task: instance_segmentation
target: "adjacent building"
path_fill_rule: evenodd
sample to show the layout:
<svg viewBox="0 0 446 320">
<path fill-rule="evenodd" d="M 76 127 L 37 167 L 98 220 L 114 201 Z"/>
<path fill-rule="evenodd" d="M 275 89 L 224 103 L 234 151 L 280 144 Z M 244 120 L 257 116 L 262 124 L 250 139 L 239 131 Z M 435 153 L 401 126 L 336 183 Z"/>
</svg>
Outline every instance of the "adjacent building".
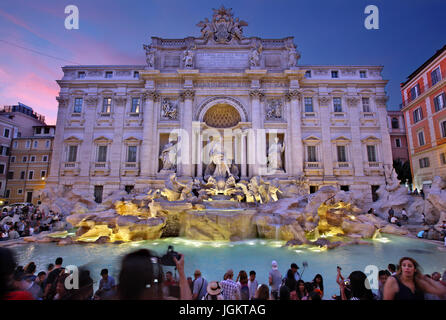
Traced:
<svg viewBox="0 0 446 320">
<path fill-rule="evenodd" d="M 49 173 L 52 154 L 53 143 L 55 132 L 55 126 L 32 126 L 33 135 L 19 137 L 12 139 L 12 143 L 7 176 L 7 184 L 5 194 L 5 199 L 10 203 L 27 202 L 35 204 L 39 204 L 39 198 L 36 191 L 44 188 Z"/>
<path fill-rule="evenodd" d="M 291 180 L 304 176 L 308 179 L 311 193 L 325 185 L 334 185 L 341 189 L 362 192 L 372 201 L 372 193 L 385 182 L 384 167 L 392 165 L 391 143 L 387 123 L 385 80 L 381 77 L 382 66 L 298 65 L 299 54 L 292 37 L 277 39 L 265 39 L 243 36 L 243 26 L 247 23 L 234 18 L 230 9 L 221 8 L 214 11 L 213 19 L 200 22 L 202 37 L 189 37 L 181 39 L 164 39 L 152 36 L 152 44 L 144 46 L 146 57 L 146 65 L 106 65 L 66 66 L 62 68 L 64 75 L 58 82 L 60 87 L 56 134 L 48 184 L 91 194 L 100 202 L 102 197 L 113 191 L 163 186 L 167 175 L 175 172 L 180 179 L 203 178 L 209 175 L 209 146 L 216 146 L 214 135 L 223 135 L 221 158 L 236 176 L 245 179 L 260 175 L 266 179 Z M 281 159 L 270 160 L 273 153 Z"/>
<path fill-rule="evenodd" d="M 33 111 L 31 107 L 25 105 L 19 102 L 17 105 L 5 106 L 0 111 L 0 197 L 2 201 L 11 203 L 8 199 L 4 198 L 6 188 L 8 167 L 11 146 L 13 138 L 18 138 L 22 136 L 31 136 L 33 131 L 33 126 L 38 126 L 45 125 L 45 117 Z"/>
<path fill-rule="evenodd" d="M 411 74 L 405 82 L 401 84 L 401 91 L 403 102 L 403 106 L 402 111 L 404 114 L 407 130 L 407 138 L 409 145 L 409 156 L 410 156 L 414 187 L 420 190 L 431 185 L 434 176 L 439 175 L 446 179 L 446 65 L 446 44 L 430 58 Z"/>
<path fill-rule="evenodd" d="M 399 160 L 403 163 L 409 160 L 408 147 L 406 135 L 406 128 L 403 113 L 400 111 L 387 111 L 388 120 L 388 125 L 391 143 L 392 153 L 392 157 L 395 162 Z"/>
</svg>

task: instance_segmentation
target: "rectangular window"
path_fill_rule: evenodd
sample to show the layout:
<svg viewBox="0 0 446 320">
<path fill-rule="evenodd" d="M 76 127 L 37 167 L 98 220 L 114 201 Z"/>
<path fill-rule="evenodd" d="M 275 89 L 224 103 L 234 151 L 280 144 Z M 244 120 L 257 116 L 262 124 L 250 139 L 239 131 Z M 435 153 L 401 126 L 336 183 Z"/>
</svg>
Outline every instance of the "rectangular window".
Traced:
<svg viewBox="0 0 446 320">
<path fill-rule="evenodd" d="M 107 151 L 107 146 L 99 146 L 98 149 L 98 155 L 97 162 L 104 162 L 106 161 Z"/>
<path fill-rule="evenodd" d="M 20 195 L 24 192 L 23 191 L 22 189 L 18 189 L 17 193 Z"/>
<path fill-rule="evenodd" d="M 36 134 L 41 134 L 42 127 L 41 129 L 41 127 L 37 127 L 39 128 L 36 128 Z"/>
<path fill-rule="evenodd" d="M 305 112 L 314 112 L 313 105 L 313 101 L 312 97 L 306 97 L 304 98 L 305 108 Z"/>
<path fill-rule="evenodd" d="M 41 178 L 45 178 L 46 176 L 46 171 L 44 170 L 42 171 L 41 172 Z"/>
<path fill-rule="evenodd" d="M 411 88 L 410 92 L 410 96 L 411 100 L 413 100 L 417 98 L 420 94 L 420 88 L 418 83 L 417 85 L 416 85 L 412 88 Z"/>
<path fill-rule="evenodd" d="M 305 78 L 311 78 L 311 70 L 307 70 L 305 73 Z"/>
<path fill-rule="evenodd" d="M 431 72 L 431 75 L 432 85 L 434 85 L 441 80 L 441 74 L 439 66 L 438 68 L 437 68 Z"/>
<path fill-rule="evenodd" d="M 435 112 L 439 111 L 445 107 L 446 98 L 446 94 L 444 93 L 442 93 L 434 98 L 434 100 Z"/>
<path fill-rule="evenodd" d="M 132 103 L 131 112 L 134 113 L 139 113 L 140 111 L 140 98 L 132 98 Z"/>
<path fill-rule="evenodd" d="M 425 168 L 430 166 L 429 158 L 427 157 L 419 159 L 419 167 L 421 168 Z"/>
<path fill-rule="evenodd" d="M 34 148 L 37 148 L 38 146 L 38 141 L 34 141 Z"/>
<path fill-rule="evenodd" d="M 16 158 L 15 156 L 11 156 L 10 161 L 12 163 L 14 163 Z"/>
<path fill-rule="evenodd" d="M 105 74 L 105 78 L 112 78 L 113 74 L 113 72 L 111 71 L 106 71 Z"/>
<path fill-rule="evenodd" d="M 44 133 L 47 134 L 51 133 L 50 132 L 50 128 L 46 127 L 44 129 Z"/>
<path fill-rule="evenodd" d="M 360 71 L 360 78 L 367 78 L 367 76 L 366 71 Z"/>
<path fill-rule="evenodd" d="M 134 71 L 133 76 L 135 79 L 139 79 L 139 72 L 138 71 Z"/>
<path fill-rule="evenodd" d="M 419 131 L 418 134 L 418 138 L 419 146 L 423 146 L 425 144 L 424 133 L 423 131 Z"/>
<path fill-rule="evenodd" d="M 347 162 L 346 151 L 345 146 L 337 146 L 337 154 L 338 162 Z"/>
<path fill-rule="evenodd" d="M 4 137 L 9 138 L 10 134 L 10 129 L 6 128 L 4 130 Z"/>
<path fill-rule="evenodd" d="M 102 112 L 105 113 L 110 113 L 111 111 L 111 103 L 112 99 L 110 98 L 104 98 L 103 101 L 103 105 Z"/>
<path fill-rule="evenodd" d="M 48 160 L 48 156 L 44 155 L 42 158 L 43 163 L 44 162 L 47 162 Z"/>
<path fill-rule="evenodd" d="M 413 111 L 414 124 L 415 123 L 416 123 L 422 120 L 423 119 L 423 115 L 421 107 L 420 107 Z"/>
<path fill-rule="evenodd" d="M 338 71 L 331 71 L 331 77 L 334 78 L 338 78 Z"/>
<path fill-rule="evenodd" d="M 310 162 L 317 162 L 316 151 L 316 146 L 307 146 L 307 161 Z"/>
<path fill-rule="evenodd" d="M 17 148 L 18 146 L 18 141 L 14 141 L 13 146 L 13 148 Z"/>
<path fill-rule="evenodd" d="M 446 165 L 446 153 L 441 153 L 440 156 L 440 160 L 442 165 Z"/>
<path fill-rule="evenodd" d="M 78 71 L 78 78 L 80 79 L 84 79 L 86 77 L 86 73 L 84 71 L 80 71 L 79 73 Z"/>
<path fill-rule="evenodd" d="M 25 179 L 25 171 L 21 171 L 20 175 L 20 179 L 23 180 Z"/>
<path fill-rule="evenodd" d="M 128 155 L 127 162 L 136 162 L 137 150 L 137 146 L 128 146 Z"/>
<path fill-rule="evenodd" d="M 36 160 L 35 156 L 31 156 L 30 159 L 31 162 L 35 162 L 35 158 Z"/>
<path fill-rule="evenodd" d="M 102 203 L 103 187 L 104 186 L 98 186 L 98 185 L 94 187 L 94 194 L 95 202 L 98 203 Z"/>
<path fill-rule="evenodd" d="M 46 140 L 46 147 L 47 149 L 50 148 L 50 140 Z"/>
<path fill-rule="evenodd" d="M 349 190 L 349 186 L 347 185 L 341 185 L 340 188 L 341 192 L 342 191 L 348 192 Z"/>
<path fill-rule="evenodd" d="M 370 107 L 369 98 L 367 97 L 363 98 L 362 97 L 363 112 L 370 112 Z"/>
<path fill-rule="evenodd" d="M 28 176 L 28 180 L 32 180 L 33 179 L 34 171 L 29 171 Z"/>
<path fill-rule="evenodd" d="M 5 169 L 5 165 L 4 164 L 0 164 L 0 174 L 4 174 Z"/>
<path fill-rule="evenodd" d="M 22 162 L 25 163 L 27 162 L 27 157 L 25 156 L 23 157 L 22 158 Z"/>
<path fill-rule="evenodd" d="M 125 190 L 128 194 L 133 191 L 131 190 L 134 190 L 134 186 L 132 185 L 126 185 L 125 188 Z"/>
<path fill-rule="evenodd" d="M 442 121 L 440 125 L 441 129 L 443 139 L 444 138 L 446 138 L 446 120 L 444 121 Z"/>
<path fill-rule="evenodd" d="M 10 180 L 14 179 L 14 171 L 9 171 L 8 174 L 8 179 L 12 179 Z"/>
<path fill-rule="evenodd" d="M 80 113 L 82 112 L 83 98 L 75 98 L 74 108 L 73 112 L 76 113 Z"/>
<path fill-rule="evenodd" d="M 368 161 L 371 162 L 376 162 L 376 147 L 373 145 L 368 145 L 367 148 Z"/>
<path fill-rule="evenodd" d="M 334 112 L 342 112 L 342 104 L 341 100 L 342 101 L 340 97 L 335 97 L 333 98 Z"/>
<path fill-rule="evenodd" d="M 76 162 L 77 156 L 77 146 L 69 146 L 68 161 L 69 162 Z"/>
<path fill-rule="evenodd" d="M 26 142 L 26 147 L 24 148 L 30 148 L 31 144 L 31 143 L 28 139 Z"/>
<path fill-rule="evenodd" d="M 398 138 L 396 138 L 395 141 L 396 147 L 400 148 L 401 146 L 401 140 Z"/>
</svg>

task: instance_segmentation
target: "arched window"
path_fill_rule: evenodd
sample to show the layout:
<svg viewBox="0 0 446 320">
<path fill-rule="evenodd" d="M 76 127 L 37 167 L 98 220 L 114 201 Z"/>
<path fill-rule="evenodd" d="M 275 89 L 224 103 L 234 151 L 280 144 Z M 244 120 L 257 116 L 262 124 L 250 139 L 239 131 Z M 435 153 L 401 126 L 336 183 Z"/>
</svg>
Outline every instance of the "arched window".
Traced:
<svg viewBox="0 0 446 320">
<path fill-rule="evenodd" d="M 397 118 L 392 118 L 391 124 L 392 122 L 392 128 L 394 129 L 398 129 L 399 127 L 399 122 Z"/>
</svg>

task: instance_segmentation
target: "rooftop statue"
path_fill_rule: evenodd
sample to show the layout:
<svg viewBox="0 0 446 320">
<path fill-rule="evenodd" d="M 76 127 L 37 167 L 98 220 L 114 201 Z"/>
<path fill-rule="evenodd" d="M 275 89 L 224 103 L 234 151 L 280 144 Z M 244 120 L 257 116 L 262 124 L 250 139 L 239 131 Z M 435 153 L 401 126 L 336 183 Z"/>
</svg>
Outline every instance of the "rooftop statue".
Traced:
<svg viewBox="0 0 446 320">
<path fill-rule="evenodd" d="M 232 9 L 227 9 L 222 6 L 220 9 L 213 9 L 214 13 L 212 21 L 209 21 L 207 17 L 196 25 L 201 28 L 202 37 L 206 41 L 212 38 L 215 42 L 220 43 L 228 43 L 234 38 L 239 40 L 243 40 L 243 27 L 249 25 L 244 21 L 238 18 L 234 19 Z"/>
</svg>

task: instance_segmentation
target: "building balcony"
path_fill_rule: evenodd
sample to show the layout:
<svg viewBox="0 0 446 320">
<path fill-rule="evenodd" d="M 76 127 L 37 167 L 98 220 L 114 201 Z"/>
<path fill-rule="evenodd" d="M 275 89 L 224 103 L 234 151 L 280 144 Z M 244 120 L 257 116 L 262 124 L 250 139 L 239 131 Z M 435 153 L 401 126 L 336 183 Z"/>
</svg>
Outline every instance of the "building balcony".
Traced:
<svg viewBox="0 0 446 320">
<path fill-rule="evenodd" d="M 62 163 L 62 167 L 60 170 L 61 172 L 59 173 L 63 176 L 68 175 L 72 175 L 76 176 L 80 174 L 80 163 L 78 162 L 64 162 Z"/>
<path fill-rule="evenodd" d="M 143 121 L 142 113 L 138 112 L 129 112 L 127 113 L 126 114 L 125 121 L 125 125 L 128 126 L 141 126 Z"/>
<path fill-rule="evenodd" d="M 110 173 L 110 163 L 108 162 L 93 162 L 90 169 L 90 173 L 92 176 L 101 175 L 109 175 Z"/>
<path fill-rule="evenodd" d="M 376 125 L 377 123 L 376 113 L 372 112 L 361 112 L 360 115 L 360 119 L 361 125 Z"/>
<path fill-rule="evenodd" d="M 98 115 L 98 119 L 97 117 L 96 122 L 97 126 L 112 126 L 113 124 L 113 117 L 112 113 L 108 112 L 99 112 Z"/>
<path fill-rule="evenodd" d="M 331 112 L 331 118 L 330 116 L 331 124 L 335 126 L 339 125 L 343 126 L 348 124 L 348 118 L 346 112 Z"/>
<path fill-rule="evenodd" d="M 382 162 L 364 162 L 364 173 L 367 175 L 382 175 L 384 172 L 384 170 Z"/>
<path fill-rule="evenodd" d="M 352 175 L 353 173 L 353 168 L 351 163 L 349 162 L 334 162 L 333 171 L 334 175 Z"/>
<path fill-rule="evenodd" d="M 135 176 L 139 175 L 139 162 L 124 162 L 122 167 L 121 170 L 121 175 L 124 176 Z"/>
<path fill-rule="evenodd" d="M 323 171 L 322 164 L 321 162 L 305 162 L 304 165 L 304 170 L 306 175 L 323 175 Z"/>
<path fill-rule="evenodd" d="M 81 113 L 73 112 L 67 120 L 67 126 L 72 127 L 78 127 L 83 126 L 85 122 L 85 118 L 83 113 Z"/>
<path fill-rule="evenodd" d="M 303 125 L 310 126 L 318 126 L 319 124 L 319 118 L 316 112 L 303 112 L 302 115 L 302 121 Z"/>
</svg>

